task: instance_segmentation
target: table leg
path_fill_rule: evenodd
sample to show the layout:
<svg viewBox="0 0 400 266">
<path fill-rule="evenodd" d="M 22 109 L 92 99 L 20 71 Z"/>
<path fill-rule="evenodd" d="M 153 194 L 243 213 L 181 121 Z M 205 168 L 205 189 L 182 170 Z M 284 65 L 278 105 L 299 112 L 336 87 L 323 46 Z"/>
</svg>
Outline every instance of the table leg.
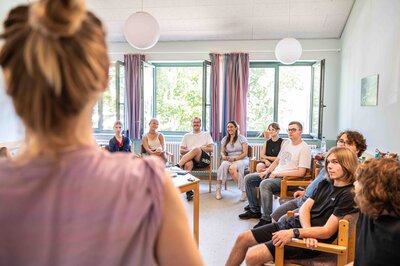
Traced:
<svg viewBox="0 0 400 266">
<path fill-rule="evenodd" d="M 195 240 L 198 246 L 199 242 L 199 183 L 196 183 L 194 191 L 194 197 L 193 216 L 193 228 Z"/>
</svg>

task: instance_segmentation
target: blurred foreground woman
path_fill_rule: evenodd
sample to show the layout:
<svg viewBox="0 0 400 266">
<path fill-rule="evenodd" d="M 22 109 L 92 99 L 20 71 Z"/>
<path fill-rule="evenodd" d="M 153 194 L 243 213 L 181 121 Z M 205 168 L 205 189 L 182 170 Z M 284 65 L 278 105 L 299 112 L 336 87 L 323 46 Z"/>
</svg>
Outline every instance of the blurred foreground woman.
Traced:
<svg viewBox="0 0 400 266">
<path fill-rule="evenodd" d="M 11 10 L 4 23 L 4 32 L 1 36 L 3 44 L 0 54 L 0 63 L 4 73 L 7 93 L 12 99 L 16 112 L 26 126 L 26 144 L 17 158 L 0 160 L 0 265 L 201 265 L 201 261 L 190 232 L 184 210 L 176 190 L 164 172 L 164 166 L 159 158 L 134 159 L 132 154 L 120 153 L 113 154 L 100 150 L 94 143 L 91 126 L 92 108 L 107 85 L 109 62 L 102 23 L 90 12 L 86 11 L 84 2 L 79 0 L 41 0 Z"/>
</svg>

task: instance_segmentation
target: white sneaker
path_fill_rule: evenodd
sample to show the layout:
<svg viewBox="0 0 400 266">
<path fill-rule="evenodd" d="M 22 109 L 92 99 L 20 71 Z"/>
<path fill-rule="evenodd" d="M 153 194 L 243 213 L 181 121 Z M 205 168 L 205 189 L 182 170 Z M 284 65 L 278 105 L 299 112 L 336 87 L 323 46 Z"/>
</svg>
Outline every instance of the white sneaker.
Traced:
<svg viewBox="0 0 400 266">
<path fill-rule="evenodd" d="M 218 200 L 222 199 L 221 190 L 221 184 L 217 184 L 216 187 L 216 193 L 215 198 Z"/>
<path fill-rule="evenodd" d="M 246 201 L 247 199 L 247 197 L 246 192 L 242 192 L 242 194 L 240 200 L 241 201 Z"/>
</svg>

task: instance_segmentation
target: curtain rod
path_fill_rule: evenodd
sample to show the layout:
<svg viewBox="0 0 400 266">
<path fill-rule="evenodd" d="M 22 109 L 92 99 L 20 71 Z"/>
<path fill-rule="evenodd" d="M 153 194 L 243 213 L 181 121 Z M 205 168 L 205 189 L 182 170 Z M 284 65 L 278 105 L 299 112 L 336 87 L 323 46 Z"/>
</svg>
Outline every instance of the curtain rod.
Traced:
<svg viewBox="0 0 400 266">
<path fill-rule="evenodd" d="M 231 51 L 226 50 L 218 51 L 138 51 L 138 50 L 134 52 L 145 54 L 202 54 L 217 53 L 219 54 L 230 53 L 273 53 L 276 51 L 274 50 L 259 50 L 239 51 L 235 51 L 231 50 Z M 303 52 L 341 52 L 341 48 L 336 48 L 334 49 L 304 49 Z M 109 54 L 125 54 L 128 52 L 109 52 Z"/>
</svg>

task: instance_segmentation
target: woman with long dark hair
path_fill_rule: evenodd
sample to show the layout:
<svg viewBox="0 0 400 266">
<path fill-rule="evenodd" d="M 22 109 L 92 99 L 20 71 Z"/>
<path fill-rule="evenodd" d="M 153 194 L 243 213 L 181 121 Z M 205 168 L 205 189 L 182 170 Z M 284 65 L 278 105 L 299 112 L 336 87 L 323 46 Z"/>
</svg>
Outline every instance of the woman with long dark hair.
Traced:
<svg viewBox="0 0 400 266">
<path fill-rule="evenodd" d="M 222 139 L 221 144 L 221 156 L 223 161 L 218 169 L 217 175 L 216 196 L 218 200 L 222 198 L 221 191 L 222 182 L 226 182 L 227 179 L 232 178 L 238 185 L 239 190 L 242 191 L 241 201 L 246 199 L 244 179 L 244 173 L 245 169 L 249 167 L 249 159 L 247 155 L 248 145 L 247 139 L 242 135 L 239 134 L 239 127 L 235 121 L 231 121 L 227 123 L 227 130 L 228 134 Z"/>
</svg>

